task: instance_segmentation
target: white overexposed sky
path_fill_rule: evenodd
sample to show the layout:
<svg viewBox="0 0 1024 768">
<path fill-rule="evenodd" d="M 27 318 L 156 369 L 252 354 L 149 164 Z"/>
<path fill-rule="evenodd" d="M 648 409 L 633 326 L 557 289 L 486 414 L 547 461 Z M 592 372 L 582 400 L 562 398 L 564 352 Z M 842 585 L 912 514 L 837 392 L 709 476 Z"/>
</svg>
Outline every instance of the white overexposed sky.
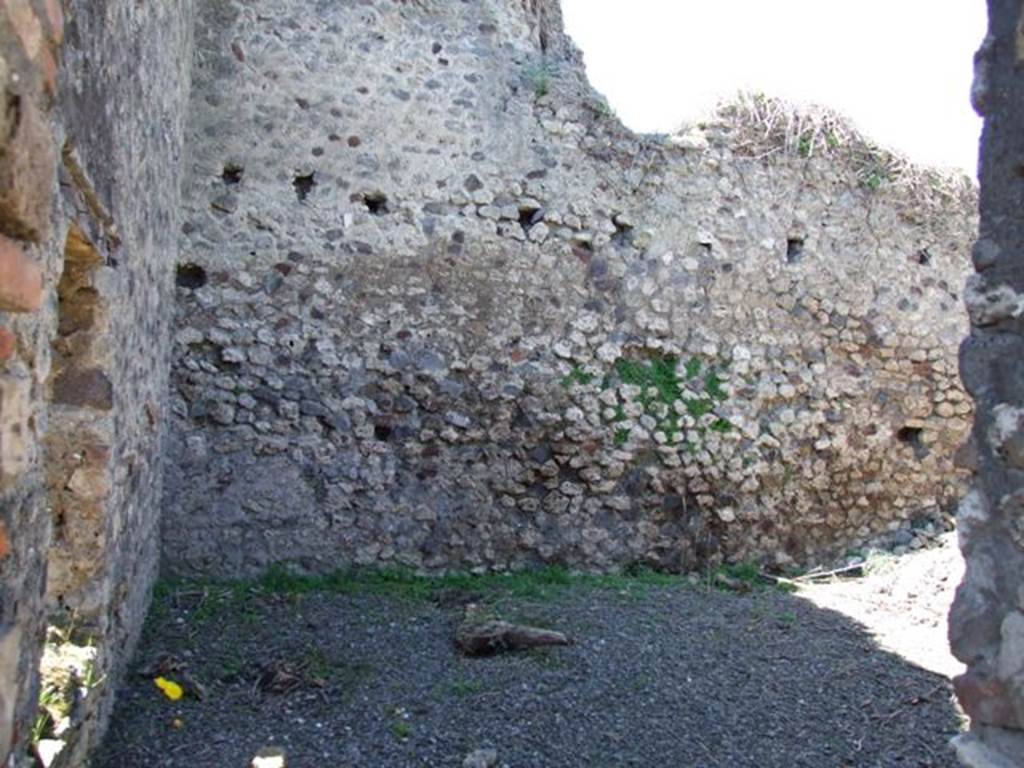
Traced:
<svg viewBox="0 0 1024 768">
<path fill-rule="evenodd" d="M 703 115 L 718 99 L 744 88 L 800 102 L 816 102 L 847 114 L 868 137 L 902 152 L 917 162 L 961 168 L 974 176 L 981 122 L 968 104 L 973 54 L 983 38 L 986 24 L 985 0 L 860 0 L 853 2 L 811 0 L 562 0 L 568 31 L 583 51 L 590 80 L 630 128 L 643 132 L 668 132 Z"/>
</svg>

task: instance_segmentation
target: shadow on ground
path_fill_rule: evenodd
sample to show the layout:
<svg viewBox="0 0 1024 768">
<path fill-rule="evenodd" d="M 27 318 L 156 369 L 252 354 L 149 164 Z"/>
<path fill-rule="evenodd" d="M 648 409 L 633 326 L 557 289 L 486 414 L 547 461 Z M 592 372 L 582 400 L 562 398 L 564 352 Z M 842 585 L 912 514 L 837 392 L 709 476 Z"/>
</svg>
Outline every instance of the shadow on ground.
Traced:
<svg viewBox="0 0 1024 768">
<path fill-rule="evenodd" d="M 740 595 L 685 583 L 632 584 L 619 578 L 613 586 L 575 583 L 535 594 L 471 594 L 461 590 L 399 594 L 352 590 L 322 592 L 244 587 L 183 587 L 164 591 L 155 602 L 135 669 L 120 695 L 107 739 L 94 759 L 95 768 L 178 766 L 193 768 L 244 768 L 258 749 L 272 744 L 286 749 L 289 768 L 460 766 L 468 752 L 491 746 L 509 768 L 632 766 L 715 766 L 773 768 L 852 766 L 956 766 L 946 743 L 960 728 L 948 681 L 879 649 L 859 624 L 798 597 L 767 589 Z M 569 632 L 577 641 L 571 647 L 480 659 L 462 659 L 453 650 L 452 635 L 467 600 L 482 599 L 499 615 Z M 137 674 L 162 652 L 173 654 L 206 689 L 204 701 L 166 699 L 151 679 Z"/>
</svg>

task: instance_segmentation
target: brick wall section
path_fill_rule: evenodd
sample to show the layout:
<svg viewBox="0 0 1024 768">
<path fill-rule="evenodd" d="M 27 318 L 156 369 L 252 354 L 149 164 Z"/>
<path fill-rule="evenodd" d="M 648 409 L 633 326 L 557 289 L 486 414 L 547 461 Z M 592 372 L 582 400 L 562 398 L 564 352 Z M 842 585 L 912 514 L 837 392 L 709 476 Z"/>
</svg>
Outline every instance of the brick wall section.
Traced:
<svg viewBox="0 0 1024 768">
<path fill-rule="evenodd" d="M 77 765 L 102 731 L 114 689 L 140 629 L 157 565 L 158 506 L 170 312 L 166 305 L 172 292 L 184 110 L 189 84 L 192 0 L 143 4 L 96 0 L 0 0 L 0 136 L 9 137 L 0 146 L 0 764 L 25 751 L 29 726 L 34 718 L 45 617 L 71 615 L 98 647 L 95 672 L 105 683 L 90 691 L 80 717 L 68 735 L 64 758 Z M 97 324 L 90 308 L 59 294 L 60 285 L 71 285 L 107 311 Z M 81 526 L 83 509 L 95 517 L 90 528 Z M 61 511 L 54 525 L 50 509 Z"/>
<path fill-rule="evenodd" d="M 40 410 L 48 356 L 43 340 L 52 321 L 45 312 L 47 276 L 54 262 L 47 252 L 56 174 L 56 140 L 50 124 L 60 42 L 63 36 L 63 15 L 56 1 L 1 0 L 0 15 L 0 136 L 6 137 L 0 145 L 0 757 L 5 755 L 26 737 L 25 730 L 34 713 L 36 690 L 34 670 L 37 666 L 43 617 L 44 559 L 49 536 L 49 522 L 41 494 L 40 435 L 45 420 Z"/>
</svg>

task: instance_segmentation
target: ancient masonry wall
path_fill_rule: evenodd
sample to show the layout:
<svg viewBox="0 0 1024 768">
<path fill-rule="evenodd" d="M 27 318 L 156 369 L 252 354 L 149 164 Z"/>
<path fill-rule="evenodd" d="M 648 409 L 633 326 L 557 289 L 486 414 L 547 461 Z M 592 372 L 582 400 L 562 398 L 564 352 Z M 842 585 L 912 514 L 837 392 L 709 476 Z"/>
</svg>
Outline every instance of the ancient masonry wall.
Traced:
<svg viewBox="0 0 1024 768">
<path fill-rule="evenodd" d="M 63 682 L 77 705 L 59 735 L 66 764 L 77 764 L 100 731 L 114 687 L 139 629 L 155 572 L 164 426 L 174 413 L 165 478 L 164 564 L 168 573 L 247 574 L 279 561 L 314 571 L 360 564 L 403 564 L 426 569 L 519 567 L 545 561 L 602 569 L 638 562 L 682 569 L 724 557 L 790 563 L 935 518 L 959 496 L 964 472 L 977 472 L 959 515 L 968 572 L 950 621 L 953 648 L 970 669 L 956 684 L 973 726 L 958 748 L 967 765 L 1019 765 L 1024 714 L 1024 603 L 1020 443 L 1021 275 L 1021 7 L 1017 0 L 991 0 L 992 31 L 979 56 L 976 105 L 987 116 L 982 175 L 982 230 L 966 295 L 972 325 L 959 362 L 977 409 L 973 441 L 950 463 L 972 415 L 950 351 L 967 330 L 959 312 L 966 246 L 974 230 L 972 194 L 925 173 L 895 174 L 880 153 L 846 150 L 840 134 L 777 136 L 758 121 L 722 119 L 671 138 L 639 138 L 625 131 L 588 87 L 553 0 L 458 3 L 423 0 L 202 2 L 186 203 L 181 209 L 178 188 L 191 56 L 192 2 L 124 3 L 106 0 L 0 0 L 0 676 L 0 761 L 22 753 L 37 710 L 39 661 L 48 622 L 69 645 L 94 649 Z M 169 349 L 173 265 L 177 262 L 176 331 Z"/>
<path fill-rule="evenodd" d="M 784 140 L 763 124 L 722 119 L 672 138 L 640 138 L 625 131 L 585 81 L 578 55 L 562 33 L 556 3 L 322 2 L 259 0 L 247 4 L 206 3 L 201 10 L 188 137 L 192 152 L 179 264 L 172 395 L 174 425 L 166 476 L 163 567 L 172 574 L 252 575 L 277 562 L 321 572 L 357 564 L 442 569 L 510 569 L 548 561 L 599 570 L 637 563 L 682 570 L 724 558 L 804 562 L 887 533 L 911 538 L 910 525 L 941 519 L 963 490 L 951 457 L 967 431 L 972 410 L 957 377 L 956 346 L 966 332 L 960 297 L 975 225 L 973 193 L 914 170 L 896 177 L 881 154 L 848 150 L 844 136 L 811 133 Z"/>
<path fill-rule="evenodd" d="M 0 3 L 0 284 L 0 762 L 23 752 L 37 714 L 40 651 L 62 653 L 58 646 L 89 650 L 65 658 L 57 693 L 73 706 L 66 721 L 52 723 L 45 729 L 70 765 L 77 764 L 102 727 L 120 674 L 141 627 L 157 565 L 161 436 L 166 417 L 169 330 L 178 221 L 183 119 L 188 87 L 192 11 L 189 0 L 139 4 L 100 0 L 6 0 Z"/>
<path fill-rule="evenodd" d="M 990 30 L 976 58 L 976 75 L 972 95 L 975 109 L 985 117 L 980 168 L 981 202 L 980 236 L 973 250 L 974 272 L 965 291 L 972 329 L 961 350 L 961 375 L 977 406 L 970 450 L 965 452 L 965 464 L 976 472 L 971 489 L 959 507 L 958 530 L 967 568 L 950 616 L 950 637 L 953 651 L 969 668 L 955 683 L 961 704 L 971 719 L 970 733 L 956 742 L 962 761 L 973 768 L 998 768 L 1024 765 L 1024 318 L 1024 182 L 1024 72 L 1020 69 L 1024 56 L 1024 6 L 1013 0 L 989 0 Z"/>
</svg>

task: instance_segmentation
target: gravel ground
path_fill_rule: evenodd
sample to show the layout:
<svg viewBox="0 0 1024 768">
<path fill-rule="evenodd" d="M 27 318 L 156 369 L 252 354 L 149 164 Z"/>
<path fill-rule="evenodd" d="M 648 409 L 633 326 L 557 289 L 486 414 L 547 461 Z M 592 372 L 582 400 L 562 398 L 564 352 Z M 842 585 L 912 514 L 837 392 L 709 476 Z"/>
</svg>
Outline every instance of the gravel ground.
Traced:
<svg viewBox="0 0 1024 768">
<path fill-rule="evenodd" d="M 165 651 L 188 663 L 189 673 L 207 689 L 204 701 L 170 701 L 137 669 L 121 692 L 106 741 L 93 760 L 94 768 L 177 766 L 193 768 L 244 768 L 259 749 L 273 744 L 286 750 L 289 767 L 459 766 L 474 749 L 493 748 L 508 768 L 576 766 L 814 766 L 956 766 L 946 744 L 960 725 L 947 680 L 881 648 L 858 622 L 799 596 L 766 589 L 740 595 L 680 581 L 670 585 L 614 585 L 577 584 L 540 597 L 483 596 L 489 610 L 507 619 L 566 631 L 576 640 L 572 646 L 476 659 L 460 658 L 451 641 L 466 602 L 481 596 L 448 591 L 433 598 L 369 593 L 281 593 L 261 589 L 181 588 L 157 599 L 139 655 L 139 670 Z M 260 688 L 274 676 L 267 671 L 295 672 L 273 678 L 283 693 Z"/>
</svg>

